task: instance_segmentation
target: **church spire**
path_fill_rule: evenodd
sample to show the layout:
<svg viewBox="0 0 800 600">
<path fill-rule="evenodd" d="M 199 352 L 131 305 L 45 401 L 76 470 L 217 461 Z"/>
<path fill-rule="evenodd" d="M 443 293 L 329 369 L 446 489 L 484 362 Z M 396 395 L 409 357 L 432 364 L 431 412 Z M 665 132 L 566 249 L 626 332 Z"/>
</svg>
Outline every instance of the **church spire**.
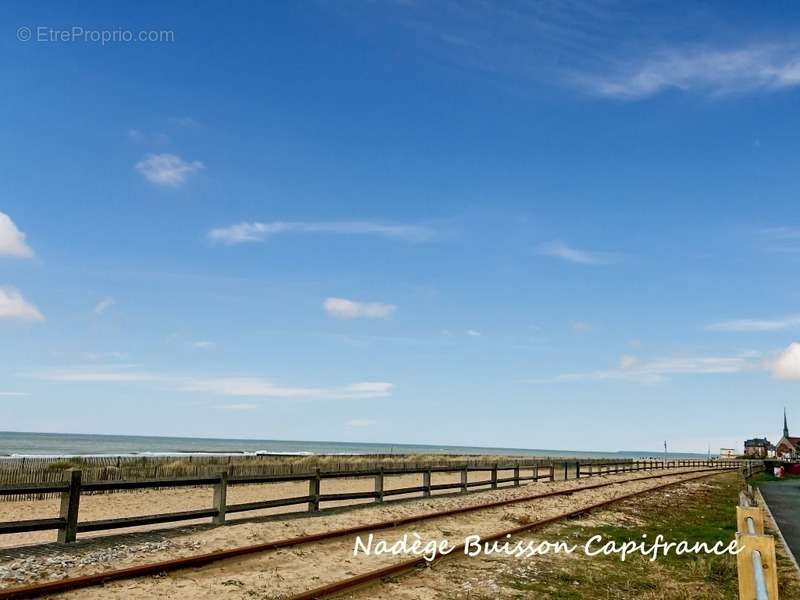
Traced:
<svg viewBox="0 0 800 600">
<path fill-rule="evenodd" d="M 789 437 L 788 425 L 787 423 L 786 410 L 784 406 L 784 420 L 783 435 L 784 439 Z"/>
</svg>

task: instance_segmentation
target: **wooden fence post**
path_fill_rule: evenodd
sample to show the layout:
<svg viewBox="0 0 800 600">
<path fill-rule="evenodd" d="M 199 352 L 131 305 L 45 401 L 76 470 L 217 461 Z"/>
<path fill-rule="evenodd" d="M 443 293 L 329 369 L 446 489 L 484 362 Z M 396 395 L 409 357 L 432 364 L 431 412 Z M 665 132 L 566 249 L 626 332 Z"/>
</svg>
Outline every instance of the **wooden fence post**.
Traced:
<svg viewBox="0 0 800 600">
<path fill-rule="evenodd" d="M 220 474 L 218 483 L 214 485 L 213 498 L 213 507 L 218 513 L 212 518 L 212 522 L 217 525 L 225 523 L 227 500 L 227 494 L 228 472 L 223 470 Z"/>
<path fill-rule="evenodd" d="M 564 480 L 566 481 L 568 478 L 568 463 L 565 459 L 564 464 Z"/>
<path fill-rule="evenodd" d="M 533 471 L 533 479 L 534 483 L 537 483 L 539 479 L 539 464 L 538 462 L 534 464 Z"/>
<path fill-rule="evenodd" d="M 383 467 L 379 467 L 379 473 L 375 477 L 375 483 L 374 490 L 377 495 L 376 498 L 376 502 L 381 503 L 384 501 L 383 495 L 384 489 L 384 472 Z"/>
<path fill-rule="evenodd" d="M 468 490 L 468 467 L 469 466 L 465 465 L 461 472 L 461 492 L 465 494 Z"/>
<path fill-rule="evenodd" d="M 496 463 L 492 466 L 491 473 L 491 489 L 497 489 L 498 485 L 497 481 L 498 477 L 498 464 Z"/>
<path fill-rule="evenodd" d="M 308 512 L 318 512 L 320 509 L 320 494 L 321 482 L 320 469 L 317 468 L 314 476 L 309 479 L 309 494 Z"/>
<path fill-rule="evenodd" d="M 60 516 L 65 522 L 62 528 L 58 529 L 58 543 L 72 543 L 76 541 L 81 489 L 81 482 L 82 474 L 80 470 L 71 470 L 70 475 L 69 486 L 67 490 L 61 493 Z"/>
<path fill-rule="evenodd" d="M 581 475 L 581 466 L 579 461 L 576 461 L 576 478 L 579 479 L 580 479 Z"/>
<path fill-rule="evenodd" d="M 423 497 L 431 497 L 431 470 L 429 469 L 423 472 Z"/>
<path fill-rule="evenodd" d="M 519 463 L 516 463 L 513 472 L 514 481 L 513 482 L 514 487 L 519 487 L 520 485 L 520 468 Z"/>
</svg>

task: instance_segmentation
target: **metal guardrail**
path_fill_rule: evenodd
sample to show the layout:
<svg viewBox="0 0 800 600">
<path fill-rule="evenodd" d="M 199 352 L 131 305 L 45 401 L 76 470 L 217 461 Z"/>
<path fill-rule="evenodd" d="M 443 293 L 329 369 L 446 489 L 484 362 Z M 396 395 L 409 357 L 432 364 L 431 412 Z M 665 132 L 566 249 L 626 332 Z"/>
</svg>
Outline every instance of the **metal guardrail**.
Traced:
<svg viewBox="0 0 800 600">
<path fill-rule="evenodd" d="M 753 568 L 756 597 L 757 600 L 770 600 L 767 588 L 766 580 L 764 574 L 764 566 L 760 551 L 754 550 L 751 554 L 751 560 Z M 746 520 L 748 535 L 757 535 L 755 528 L 754 521 L 751 516 L 747 516 Z"/>
<path fill-rule="evenodd" d="M 764 534 L 764 510 L 753 502 L 750 485 L 748 491 L 740 493 L 740 499 L 737 508 L 737 544 L 742 549 L 737 556 L 737 565 L 740 600 L 778 600 L 777 576 L 774 537 Z"/>
</svg>

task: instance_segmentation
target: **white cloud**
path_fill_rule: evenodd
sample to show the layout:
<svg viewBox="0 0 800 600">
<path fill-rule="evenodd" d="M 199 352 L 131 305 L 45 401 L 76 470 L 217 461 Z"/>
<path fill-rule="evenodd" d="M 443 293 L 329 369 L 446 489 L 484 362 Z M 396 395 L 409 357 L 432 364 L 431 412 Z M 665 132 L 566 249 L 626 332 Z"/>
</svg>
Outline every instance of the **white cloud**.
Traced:
<svg viewBox="0 0 800 600">
<path fill-rule="evenodd" d="M 116 303 L 112 297 L 105 297 L 98 302 L 94 307 L 93 311 L 96 315 L 100 315 L 104 313 Z"/>
<path fill-rule="evenodd" d="M 27 374 L 27 376 L 40 380 L 56 382 L 117 383 L 148 382 L 169 381 L 169 377 L 137 370 L 137 365 L 119 364 L 113 365 L 92 367 L 88 369 L 80 367 L 46 370 Z"/>
<path fill-rule="evenodd" d="M 294 399 L 354 399 L 384 397 L 389 396 L 393 388 L 393 384 L 382 382 L 365 382 L 352 384 L 339 388 L 297 387 L 280 386 L 262 378 L 240 377 L 223 377 L 221 378 L 193 379 L 183 382 L 179 387 L 184 391 L 210 393 L 228 396 L 283 398 Z"/>
<path fill-rule="evenodd" d="M 200 126 L 196 120 L 191 117 L 187 116 L 182 117 L 170 117 L 169 122 L 174 125 L 185 128 L 190 129 Z"/>
<path fill-rule="evenodd" d="M 391 395 L 394 387 L 392 383 L 367 381 L 354 383 L 339 387 L 308 387 L 279 385 L 267 379 L 256 377 L 196 377 L 155 373 L 144 371 L 134 364 L 114 364 L 102 366 L 63 368 L 22 373 L 21 375 L 39 380 L 56 382 L 89 383 L 157 383 L 163 386 L 180 391 L 214 394 L 223 396 L 298 399 L 362 399 L 386 397 Z"/>
<path fill-rule="evenodd" d="M 212 349 L 216 347 L 216 343 L 206 340 L 200 340 L 192 343 L 192 347 L 196 349 L 207 350 Z"/>
<path fill-rule="evenodd" d="M 543 244 L 539 247 L 538 253 L 542 255 L 550 256 L 574 263 L 588 265 L 599 265 L 608 264 L 615 261 L 615 255 L 610 253 L 602 252 L 589 252 L 572 247 L 560 241 L 557 240 Z"/>
<path fill-rule="evenodd" d="M 10 217 L 4 213 L 0 212 L 0 256 L 10 256 L 26 258 L 33 256 L 33 251 L 27 244 L 25 240 L 26 237 L 24 233 L 20 231 Z"/>
<path fill-rule="evenodd" d="M 665 381 L 671 376 L 682 375 L 730 374 L 759 369 L 760 365 L 753 360 L 755 356 L 750 353 L 744 355 L 729 357 L 673 357 L 648 361 L 642 361 L 631 356 L 622 356 L 620 368 L 614 369 L 562 374 L 552 378 L 533 381 L 537 383 L 548 383 L 594 381 L 623 381 L 647 384 L 653 384 Z"/>
<path fill-rule="evenodd" d="M 790 316 L 780 319 L 742 319 L 723 321 L 711 324 L 706 327 L 707 330 L 715 331 L 736 332 L 757 332 L 776 331 L 783 330 L 800 326 L 800 316 Z"/>
<path fill-rule="evenodd" d="M 758 240 L 764 251 L 772 253 L 783 254 L 796 254 L 800 253 L 800 227 L 778 226 L 763 228 L 757 231 L 758 236 Z"/>
<path fill-rule="evenodd" d="M 109 351 L 107 352 L 83 352 L 81 355 L 82 358 L 89 361 L 94 361 L 117 360 L 124 359 L 128 356 L 126 353 L 115 351 Z"/>
<path fill-rule="evenodd" d="M 418 225 L 398 224 L 393 225 L 362 221 L 322 222 L 282 222 L 278 221 L 268 223 L 246 222 L 210 230 L 208 234 L 209 240 L 230 245 L 239 243 L 261 241 L 273 235 L 287 233 L 312 234 L 357 235 L 370 235 L 413 242 L 420 242 L 430 240 L 434 235 L 434 231 L 427 227 Z"/>
<path fill-rule="evenodd" d="M 185 183 L 187 177 L 203 169 L 205 165 L 199 161 L 188 162 L 175 154 L 151 154 L 134 166 L 149 181 L 158 185 L 176 187 Z"/>
<path fill-rule="evenodd" d="M 771 363 L 770 368 L 775 377 L 781 379 L 800 379 L 800 343 L 795 342 L 791 344 Z"/>
<path fill-rule="evenodd" d="M 257 409 L 258 405 L 254 404 L 244 403 L 238 403 L 236 404 L 232 404 L 218 405 L 215 407 L 221 410 L 232 411 L 251 411 Z"/>
<path fill-rule="evenodd" d="M 377 420 L 367 419 L 351 419 L 345 424 L 349 427 L 359 428 L 364 427 L 369 427 L 377 424 Z"/>
<path fill-rule="evenodd" d="M 138 129 L 133 128 L 128 130 L 128 136 L 131 141 L 139 143 L 148 143 L 163 144 L 168 142 L 169 138 L 166 134 L 160 133 L 147 133 Z"/>
<path fill-rule="evenodd" d="M 328 297 L 323 302 L 323 309 L 330 315 L 339 318 L 351 319 L 356 318 L 389 318 L 397 309 L 396 305 L 380 303 L 366 303 L 340 298 Z"/>
<path fill-rule="evenodd" d="M 0 287 L 0 318 L 7 318 L 28 321 L 44 321 L 44 317 L 36 306 L 26 301 L 19 291 L 10 287 Z"/>
<path fill-rule="evenodd" d="M 479 331 L 472 329 L 470 329 L 466 331 L 467 335 L 471 337 L 480 337 L 481 333 Z"/>
<path fill-rule="evenodd" d="M 572 82 L 592 94 L 631 100 L 651 96 L 670 89 L 686 92 L 699 92 L 715 96 L 763 91 L 771 91 L 790 88 L 800 84 L 800 45 L 762 44 L 726 49 L 697 47 L 662 50 L 647 57 L 629 62 L 615 71 L 600 75 L 578 75 L 571 78 Z"/>
</svg>

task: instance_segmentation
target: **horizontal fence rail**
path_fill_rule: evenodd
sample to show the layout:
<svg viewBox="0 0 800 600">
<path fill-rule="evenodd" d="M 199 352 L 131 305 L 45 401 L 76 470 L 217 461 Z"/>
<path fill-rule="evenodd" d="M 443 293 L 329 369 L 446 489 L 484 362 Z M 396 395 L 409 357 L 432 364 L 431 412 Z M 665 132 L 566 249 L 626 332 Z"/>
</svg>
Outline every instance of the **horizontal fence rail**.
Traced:
<svg viewBox="0 0 800 600">
<path fill-rule="evenodd" d="M 595 462 L 584 464 L 577 462 L 575 468 L 577 478 L 639 471 L 644 470 L 702 467 L 707 468 L 717 466 L 726 467 L 738 467 L 743 470 L 753 468 L 750 463 L 758 463 L 762 461 L 720 460 L 631 460 L 619 462 L 609 462 L 605 463 Z"/>
<path fill-rule="evenodd" d="M 728 468 L 752 469 L 751 461 L 643 461 L 597 462 L 563 461 L 563 471 L 560 464 L 495 463 L 488 465 L 434 465 L 422 467 L 394 467 L 326 472 L 316 468 L 313 472 L 276 475 L 249 475 L 231 476 L 229 472 L 223 471 L 213 476 L 111 481 L 83 481 L 83 471 L 75 469 L 68 472 L 69 480 L 58 483 L 35 483 L 0 487 L 0 494 L 21 496 L 58 493 L 61 500 L 59 516 L 55 518 L 0 522 L 0 534 L 8 534 L 57 529 L 59 542 L 74 543 L 79 533 L 119 529 L 210 518 L 216 524 L 225 523 L 226 514 L 306 505 L 305 512 L 319 512 L 323 503 L 369 500 L 379 504 L 389 497 L 416 494 L 429 498 L 433 492 L 466 493 L 475 489 L 492 490 L 502 486 L 519 486 L 524 483 L 573 479 L 590 476 L 670 468 Z M 211 487 L 213 491 L 212 507 L 203 509 L 138 516 L 84 521 L 78 519 L 81 495 L 86 494 L 152 489 L 159 490 L 179 487 Z M 233 504 L 227 503 L 227 488 L 233 486 L 286 483 L 289 482 L 308 483 L 307 495 Z M 364 478 L 373 480 L 373 490 L 335 493 L 322 493 L 322 482 L 342 478 Z M 386 478 L 401 475 L 421 476 L 420 485 L 386 489 Z M 458 480 L 444 483 L 433 483 L 435 474 L 459 474 Z M 476 481 L 469 481 L 469 473 L 488 473 L 486 477 Z"/>
</svg>

